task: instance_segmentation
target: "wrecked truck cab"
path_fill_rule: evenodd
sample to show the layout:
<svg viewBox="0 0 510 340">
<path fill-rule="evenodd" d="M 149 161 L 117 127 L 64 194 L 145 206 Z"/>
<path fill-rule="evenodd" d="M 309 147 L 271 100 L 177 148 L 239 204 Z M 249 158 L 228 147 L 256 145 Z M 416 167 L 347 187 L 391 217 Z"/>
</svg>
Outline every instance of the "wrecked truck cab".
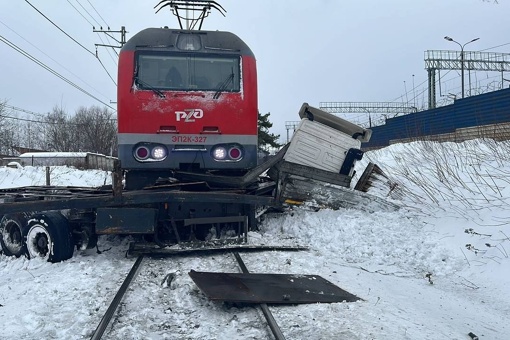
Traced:
<svg viewBox="0 0 510 340">
<path fill-rule="evenodd" d="M 303 165 L 318 169 L 351 177 L 354 175 L 354 166 L 356 161 L 362 159 L 361 142 L 365 142 L 370 139 L 372 131 L 361 127 L 341 118 L 316 108 L 310 106 L 305 102 L 299 111 L 299 115 L 302 119 L 291 139 L 289 148 L 283 159 L 289 162 Z"/>
</svg>

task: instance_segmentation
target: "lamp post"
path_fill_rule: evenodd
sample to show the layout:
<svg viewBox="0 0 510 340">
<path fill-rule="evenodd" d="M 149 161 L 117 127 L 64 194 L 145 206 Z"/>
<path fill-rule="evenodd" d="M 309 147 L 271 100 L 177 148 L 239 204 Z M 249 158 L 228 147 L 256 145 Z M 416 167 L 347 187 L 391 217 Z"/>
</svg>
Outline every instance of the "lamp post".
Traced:
<svg viewBox="0 0 510 340">
<path fill-rule="evenodd" d="M 464 98 L 464 47 L 468 44 L 473 42 L 479 40 L 479 38 L 472 39 L 472 40 L 467 42 L 464 44 L 463 45 L 456 41 L 450 37 L 449 36 L 445 36 L 444 39 L 455 43 L 459 45 L 461 48 L 460 60 L 461 62 L 461 80 L 462 94 L 462 98 Z"/>
</svg>

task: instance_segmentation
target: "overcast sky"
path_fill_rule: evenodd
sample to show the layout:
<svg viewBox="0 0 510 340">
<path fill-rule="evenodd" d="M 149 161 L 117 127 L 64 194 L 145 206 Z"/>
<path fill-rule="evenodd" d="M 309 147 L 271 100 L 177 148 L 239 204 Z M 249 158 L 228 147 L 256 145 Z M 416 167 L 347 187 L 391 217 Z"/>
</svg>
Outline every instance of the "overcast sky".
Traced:
<svg viewBox="0 0 510 340">
<path fill-rule="evenodd" d="M 424 50 L 458 50 L 459 46 L 442 38 L 447 35 L 461 43 L 480 38 L 467 46 L 466 50 L 510 53 L 509 25 L 510 0 L 499 0 L 499 4 L 477 0 L 279 0 L 217 0 L 227 10 L 226 17 L 212 11 L 202 29 L 231 31 L 239 36 L 251 47 L 257 59 L 259 82 L 259 109 L 262 113 L 271 112 L 272 131 L 286 138 L 285 122 L 299 120 L 297 113 L 303 101 L 318 107 L 320 102 L 409 102 L 419 107 L 427 106 L 426 78 Z M 32 4 L 77 42 L 68 37 L 23 0 L 0 0 L 0 36 L 14 44 L 96 98 L 92 98 L 52 74 L 1 41 L 0 46 L 2 77 L 0 83 L 0 100 L 12 106 L 39 113 L 46 113 L 56 106 L 62 106 L 72 115 L 80 106 L 105 105 L 100 102 L 116 107 L 116 87 L 110 76 L 116 81 L 116 56 L 112 50 L 99 46 L 98 55 L 108 74 L 95 57 L 95 44 L 108 43 L 105 35 L 92 32 L 92 25 L 106 27 L 106 22 L 114 31 L 126 26 L 128 39 L 137 32 L 147 27 L 177 26 L 177 21 L 167 10 L 155 14 L 153 7 L 160 1 L 143 0 L 28 0 Z M 441 94 L 460 93 L 460 77 L 457 71 L 442 72 L 443 81 Z M 501 73 L 479 72 L 471 80 L 481 86 L 501 81 Z"/>
</svg>

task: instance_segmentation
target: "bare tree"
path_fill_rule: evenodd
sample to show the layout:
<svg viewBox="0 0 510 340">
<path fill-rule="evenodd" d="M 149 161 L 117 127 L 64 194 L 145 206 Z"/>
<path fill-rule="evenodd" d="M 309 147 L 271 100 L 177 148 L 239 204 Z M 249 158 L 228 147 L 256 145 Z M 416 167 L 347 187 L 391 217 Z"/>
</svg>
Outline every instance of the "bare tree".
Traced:
<svg viewBox="0 0 510 340">
<path fill-rule="evenodd" d="M 13 150 L 15 135 L 15 131 L 17 131 L 15 124 L 10 116 L 7 111 L 6 102 L 0 102 L 0 154 L 9 155 L 13 155 L 14 150 Z"/>
<path fill-rule="evenodd" d="M 93 105 L 92 107 L 88 108 L 83 107 L 79 108 L 72 120 L 76 134 L 76 140 L 79 141 L 80 149 L 84 151 L 92 152 L 109 155 L 113 155 L 116 154 L 117 137 L 117 127 L 113 112 L 110 111 L 106 108 L 101 108 Z"/>
<path fill-rule="evenodd" d="M 6 119 L 4 115 L 5 111 L 5 102 L 0 102 L 0 154 L 6 154 L 6 149 L 8 145 L 8 141 L 6 139 L 7 132 L 6 125 Z"/>
<path fill-rule="evenodd" d="M 47 149 L 51 151 L 65 152 L 74 151 L 78 151 L 75 136 L 75 130 L 71 121 L 71 119 L 62 107 L 55 106 L 52 112 L 48 113 L 46 117 L 46 129 L 43 138 Z"/>
<path fill-rule="evenodd" d="M 92 152 L 110 155 L 116 155 L 117 133 L 116 123 L 113 112 L 95 106 L 88 108 L 81 106 L 71 118 L 62 107 L 55 107 L 52 112 L 47 114 L 45 121 L 46 129 L 43 137 L 45 148 L 52 151 L 69 152 Z"/>
</svg>

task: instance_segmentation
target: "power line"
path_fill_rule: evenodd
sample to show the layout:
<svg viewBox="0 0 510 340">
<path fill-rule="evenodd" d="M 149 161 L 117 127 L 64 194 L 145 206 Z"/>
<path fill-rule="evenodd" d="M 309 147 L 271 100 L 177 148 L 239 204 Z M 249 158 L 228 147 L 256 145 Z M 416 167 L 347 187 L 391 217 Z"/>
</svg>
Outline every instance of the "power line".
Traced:
<svg viewBox="0 0 510 340">
<path fill-rule="evenodd" d="M 99 102 L 115 111 L 115 109 L 106 103 L 96 97 L 77 85 L 49 67 L 22 49 L 11 42 L 7 39 L 0 35 L 0 40 L 21 54 L 37 64 L 64 81 L 75 88 Z"/>
<path fill-rule="evenodd" d="M 10 27 L 0 20 L 0 24 L 4 25 L 5 27 L 22 39 L 36 49 L 54 62 L 68 72 L 74 76 L 92 89 L 97 93 L 101 95 L 106 98 L 107 98 L 107 96 L 98 91 L 98 90 L 81 78 L 73 72 L 61 64 L 56 60 L 33 44 L 22 36 L 12 29 Z"/>
<path fill-rule="evenodd" d="M 42 114 L 31 111 L 17 107 L 12 106 L 5 104 L 1 105 L 0 104 L 0 108 L 8 108 L 12 110 L 27 113 L 35 116 L 44 117 L 44 115 Z"/>
<path fill-rule="evenodd" d="M 87 1 L 92 8 L 101 19 L 106 25 L 108 29 L 109 30 L 110 30 L 110 26 L 97 10 L 89 0 L 87 0 Z M 98 25 L 102 30 L 102 25 L 90 14 L 78 0 L 75 0 L 83 9 Z M 106 38 L 109 44 L 111 45 L 110 37 L 109 34 L 106 34 Z M 106 50 L 116 65 L 116 62 L 108 49 Z M 106 46 L 106 45 L 98 33 L 98 36 L 102 43 Z M 112 49 L 118 57 L 118 54 L 116 50 L 112 46 Z M 96 53 L 97 55 L 97 50 Z"/>
<path fill-rule="evenodd" d="M 75 126 L 80 126 L 85 124 L 83 123 L 72 123 L 67 121 L 65 122 L 56 122 L 44 120 L 36 120 L 16 117 L 0 114 L 0 117 L 14 120 L 30 122 L 37 123 L 55 125 L 59 125 L 63 124 Z M 0 108 L 8 108 L 15 111 L 22 112 L 41 117 L 41 118 L 45 118 L 43 114 L 37 113 L 24 109 L 17 107 L 12 106 L 5 104 L 1 104 Z M 117 119 L 115 118 L 111 118 L 107 120 L 110 121 L 117 121 Z"/>
<path fill-rule="evenodd" d="M 115 85 L 116 87 L 117 85 L 117 84 L 113 78 L 107 70 L 103 63 L 99 58 L 98 56 L 97 59 L 101 65 L 112 81 Z"/>
<path fill-rule="evenodd" d="M 87 0 L 87 1 L 94 10 L 99 16 L 101 18 L 108 28 L 111 26 L 109 25 L 108 24 L 96 9 L 89 0 Z"/>
<path fill-rule="evenodd" d="M 81 12 L 81 11 L 76 8 L 69 0 L 66 1 L 94 28 L 94 26 Z M 84 8 L 78 0 L 76 0 L 76 1 L 85 12 L 100 26 L 101 26 L 97 20 Z M 109 29 L 109 25 L 106 22 L 91 3 L 87 0 L 93 9 L 106 24 Z M 110 56 L 115 64 L 118 63 L 107 48 L 107 52 Z M 99 39 L 101 40 L 102 44 L 106 46 L 105 42 L 103 40 L 99 34 L 98 35 Z M 111 44 L 110 39 L 109 41 L 109 37 L 107 34 L 106 38 L 109 44 Z M 97 52 L 97 46 L 96 49 L 96 55 L 99 59 Z M 114 48 L 112 48 L 114 52 L 118 55 Z"/>
<path fill-rule="evenodd" d="M 16 117 L 0 114 L 0 117 L 14 120 L 21 121 L 36 123 L 40 124 L 57 125 L 79 126 L 82 126 L 87 124 L 85 123 L 72 123 L 67 121 L 59 122 L 46 121 L 29 119 Z M 107 119 L 110 121 L 116 121 L 116 119 Z"/>
<path fill-rule="evenodd" d="M 480 52 L 489 50 L 497 48 L 504 46 L 510 45 L 510 43 L 507 43 L 503 44 L 496 46 L 484 49 L 483 50 L 479 50 Z"/>
<path fill-rule="evenodd" d="M 110 57 L 116 65 L 117 61 L 112 55 L 109 49 L 106 49 L 106 50 Z M 97 34 L 100 40 L 103 45 L 107 45 L 105 43 L 101 37 L 101 36 L 98 32 Z M 113 47 L 111 48 L 113 49 L 115 53 L 117 53 Z M 97 45 L 96 47 L 96 54 L 97 52 Z M 110 44 L 109 40 L 108 41 Z M 117 55 L 118 57 L 118 54 Z"/>
<path fill-rule="evenodd" d="M 22 118 L 16 117 L 0 114 L 0 117 L 15 120 L 29 122 L 42 124 L 46 124 L 57 125 L 66 124 L 66 122 L 52 122 L 36 120 Z M 77 124 L 71 124 L 74 125 L 79 125 Z"/>
<path fill-rule="evenodd" d="M 24 1 L 27 3 L 35 10 L 47 20 L 63 33 L 81 47 L 89 53 L 95 56 L 94 52 L 91 51 L 84 46 L 72 37 L 66 32 L 57 25 L 45 15 L 34 6 L 27 0 Z"/>
<path fill-rule="evenodd" d="M 27 0 L 24 1 L 29 4 L 29 5 L 57 28 L 68 37 L 76 43 L 85 50 L 97 58 L 103 68 L 115 85 L 116 87 L 117 85 L 115 81 L 106 68 L 99 58 L 98 55 L 88 49 L 72 37 L 66 32 L 57 25 L 45 15 L 34 6 Z"/>
<path fill-rule="evenodd" d="M 83 17 L 83 19 L 87 21 L 91 26 L 95 26 L 78 10 L 70 1 L 71 0 L 67 0 L 67 1 L 78 13 L 79 14 Z"/>
<path fill-rule="evenodd" d="M 97 24 L 100 26 L 101 26 L 97 20 L 90 14 L 78 0 L 75 0 L 82 9 L 93 19 L 96 23 Z"/>
</svg>

